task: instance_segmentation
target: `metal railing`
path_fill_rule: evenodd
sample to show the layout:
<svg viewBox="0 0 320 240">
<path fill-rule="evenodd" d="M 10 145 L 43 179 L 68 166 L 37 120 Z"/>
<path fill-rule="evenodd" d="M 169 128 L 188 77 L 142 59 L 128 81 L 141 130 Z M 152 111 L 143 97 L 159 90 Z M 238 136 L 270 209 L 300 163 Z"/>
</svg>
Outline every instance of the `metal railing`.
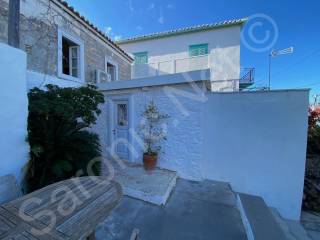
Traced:
<svg viewBox="0 0 320 240">
<path fill-rule="evenodd" d="M 256 68 L 241 68 L 240 71 L 240 84 L 252 84 L 254 83 L 255 69 Z"/>
<path fill-rule="evenodd" d="M 180 73 L 198 70 L 210 69 L 213 66 L 210 66 L 210 55 L 204 55 L 186 58 L 174 59 L 165 61 L 153 62 L 146 64 L 138 64 L 132 65 L 132 79 L 151 77 L 170 74 Z M 239 84 L 250 85 L 254 83 L 255 68 L 240 68 L 240 74 L 239 78 L 235 79 L 216 81 L 219 82 L 223 82 L 229 85 L 232 81 L 234 84 L 238 88 Z M 225 70 L 228 71 L 228 69 Z"/>
<path fill-rule="evenodd" d="M 175 59 L 145 64 L 138 64 L 132 65 L 132 79 L 148 77 L 163 75 L 170 74 L 180 73 L 185 72 L 199 70 L 204 70 L 210 68 L 209 63 L 209 55 L 203 55 L 199 56 L 194 57 Z"/>
</svg>

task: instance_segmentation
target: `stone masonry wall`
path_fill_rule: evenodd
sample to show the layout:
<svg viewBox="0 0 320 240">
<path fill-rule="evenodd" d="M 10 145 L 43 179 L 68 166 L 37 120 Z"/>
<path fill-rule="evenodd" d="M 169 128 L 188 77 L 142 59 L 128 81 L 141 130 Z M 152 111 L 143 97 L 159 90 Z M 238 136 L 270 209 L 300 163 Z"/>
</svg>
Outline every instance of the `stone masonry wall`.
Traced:
<svg viewBox="0 0 320 240">
<path fill-rule="evenodd" d="M 7 43 L 8 35 L 8 3 L 3 1 L 4 0 L 0 0 L 0 42 L 5 43 Z"/>
<path fill-rule="evenodd" d="M 29 70 L 58 77 L 58 28 L 61 28 L 80 39 L 84 42 L 85 56 L 84 62 L 85 64 L 85 80 L 90 83 L 94 83 L 95 79 L 94 71 L 97 69 L 105 71 L 105 57 L 108 57 L 118 64 L 119 80 L 128 80 L 131 76 L 131 70 L 130 63 L 118 54 L 116 54 L 110 50 L 106 43 L 97 40 L 93 33 L 89 32 L 86 27 L 65 13 L 66 17 L 51 6 L 50 11 L 52 12 L 48 14 L 45 9 L 44 13 L 33 16 L 30 16 L 30 13 L 24 13 L 23 10 L 20 18 L 20 48 L 26 51 L 28 55 L 27 66 Z M 0 42 L 7 43 L 8 7 L 8 1 L 4 0 L 0 0 Z M 33 1 L 41 1 L 39 0 L 27 0 L 25 4 L 27 4 Z"/>
</svg>

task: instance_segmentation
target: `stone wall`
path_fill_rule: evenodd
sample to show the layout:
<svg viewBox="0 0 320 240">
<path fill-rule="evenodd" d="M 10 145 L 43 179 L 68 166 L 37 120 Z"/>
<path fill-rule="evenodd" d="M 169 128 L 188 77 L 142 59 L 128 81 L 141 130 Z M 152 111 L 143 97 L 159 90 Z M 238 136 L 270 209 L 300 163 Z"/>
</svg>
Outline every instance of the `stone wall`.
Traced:
<svg viewBox="0 0 320 240">
<path fill-rule="evenodd" d="M 3 1 L 4 0 L 0 0 L 0 42 L 5 43 L 7 43 L 8 37 L 8 3 Z"/>
<path fill-rule="evenodd" d="M 29 70 L 52 76 L 58 76 L 58 29 L 61 28 L 80 39 L 84 42 L 85 56 L 84 62 L 85 74 L 85 81 L 93 84 L 95 80 L 95 70 L 105 70 L 105 57 L 110 58 L 119 65 L 119 80 L 125 80 L 130 79 L 131 73 L 131 67 L 129 61 L 114 51 L 110 51 L 111 47 L 97 37 L 82 24 L 74 18 L 53 6 L 49 9 L 42 0 L 27 0 L 21 2 L 20 37 L 20 48 L 26 51 L 28 55 L 27 66 Z M 0 0 L 0 42 L 7 42 L 8 6 L 8 0 Z M 32 13 L 28 12 L 27 4 L 33 4 L 40 7 Z"/>
</svg>

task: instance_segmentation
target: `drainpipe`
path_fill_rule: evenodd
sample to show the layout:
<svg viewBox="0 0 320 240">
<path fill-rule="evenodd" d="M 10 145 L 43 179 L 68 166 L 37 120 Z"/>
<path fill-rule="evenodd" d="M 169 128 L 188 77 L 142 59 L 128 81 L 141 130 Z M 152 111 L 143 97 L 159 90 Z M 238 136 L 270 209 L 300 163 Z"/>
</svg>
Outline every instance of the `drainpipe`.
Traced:
<svg viewBox="0 0 320 240">
<path fill-rule="evenodd" d="M 19 48 L 20 41 L 19 40 L 19 35 L 20 15 L 20 0 L 9 0 L 9 7 L 8 26 L 8 44 L 13 47 L 18 48 Z"/>
</svg>

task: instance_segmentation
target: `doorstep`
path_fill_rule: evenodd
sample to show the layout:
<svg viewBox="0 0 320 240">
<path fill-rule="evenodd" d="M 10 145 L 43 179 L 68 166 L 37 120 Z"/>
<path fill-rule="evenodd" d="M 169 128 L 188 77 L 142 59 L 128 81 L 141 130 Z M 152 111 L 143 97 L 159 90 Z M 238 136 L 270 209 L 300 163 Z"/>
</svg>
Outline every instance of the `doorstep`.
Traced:
<svg viewBox="0 0 320 240">
<path fill-rule="evenodd" d="M 170 195 L 176 184 L 177 177 L 177 173 L 169 170 L 157 168 L 155 170 L 149 171 L 144 170 L 143 166 L 135 164 L 130 163 L 126 163 L 124 168 L 116 170 L 114 180 L 119 183 L 120 183 L 123 189 L 124 195 L 158 205 L 165 205 Z"/>
</svg>

